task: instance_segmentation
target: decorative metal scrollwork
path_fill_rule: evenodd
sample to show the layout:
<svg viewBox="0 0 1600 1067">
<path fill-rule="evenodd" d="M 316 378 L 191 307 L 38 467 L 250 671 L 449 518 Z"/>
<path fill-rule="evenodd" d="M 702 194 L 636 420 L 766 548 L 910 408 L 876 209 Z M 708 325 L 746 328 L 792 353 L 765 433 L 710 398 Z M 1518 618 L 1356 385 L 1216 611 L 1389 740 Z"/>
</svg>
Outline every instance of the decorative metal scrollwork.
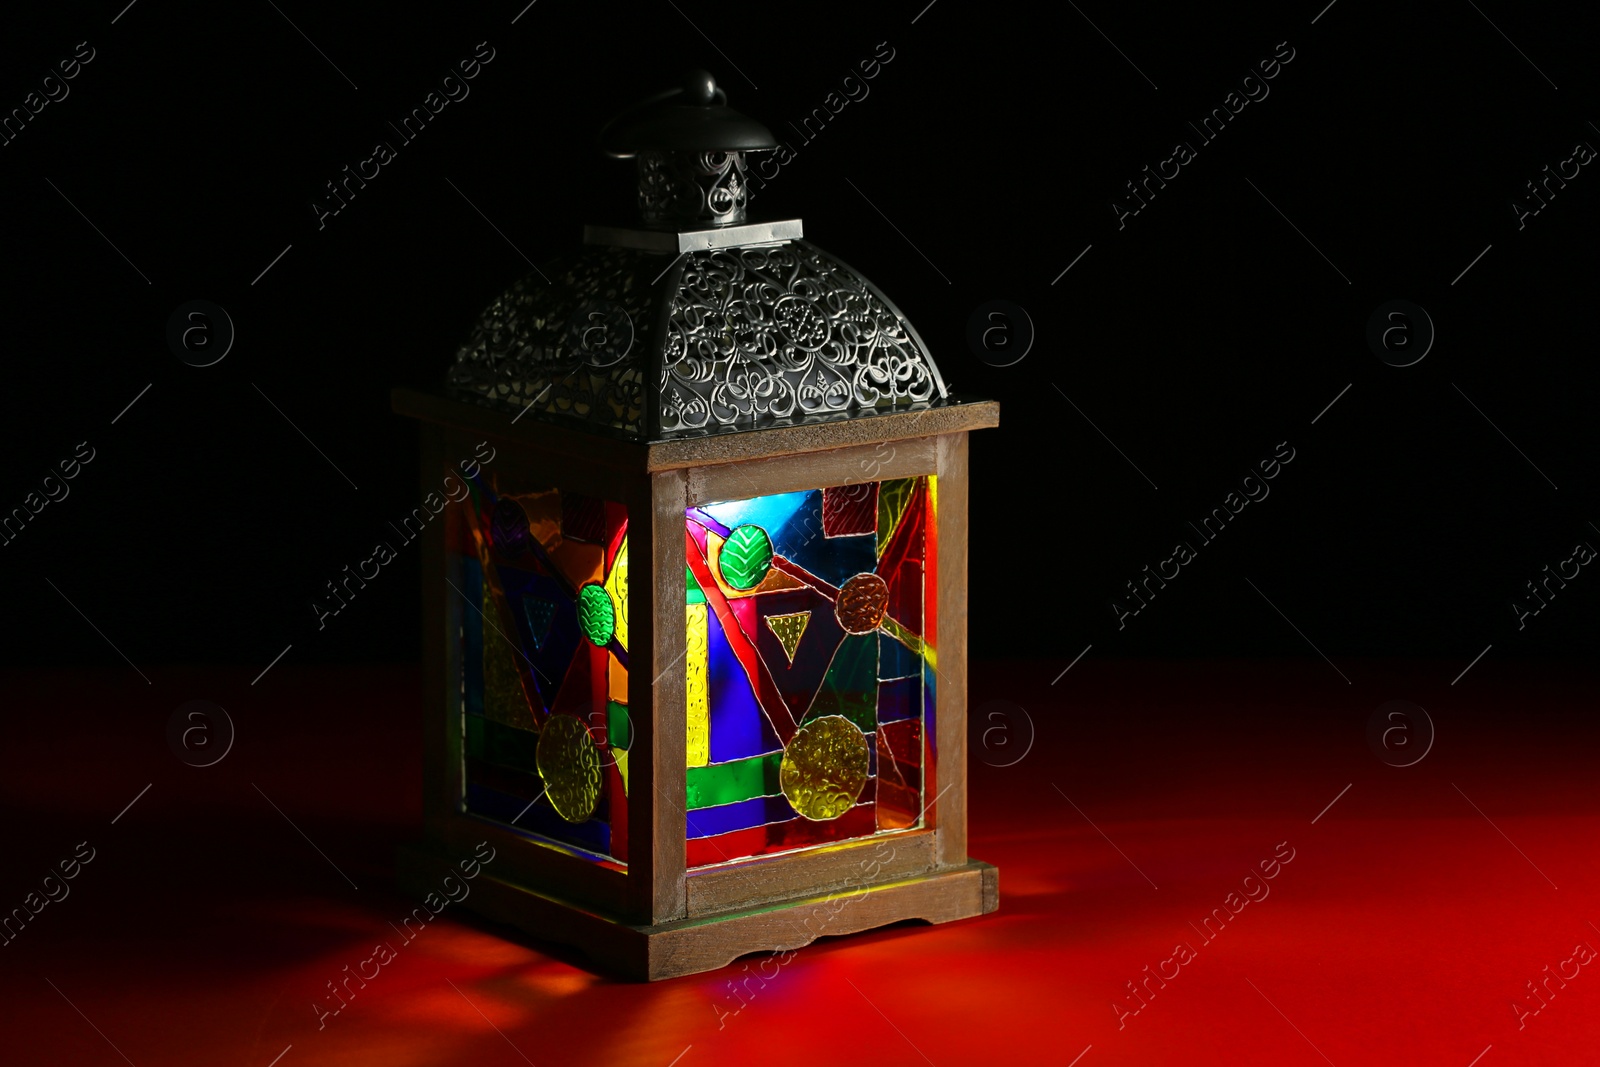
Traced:
<svg viewBox="0 0 1600 1067">
<path fill-rule="evenodd" d="M 683 266 L 663 342 L 660 375 L 662 433 L 690 431 L 773 418 L 865 411 L 931 400 L 946 395 L 936 370 L 896 311 L 856 273 L 804 241 L 773 247 L 748 247 L 689 254 Z"/>
<path fill-rule="evenodd" d="M 554 266 L 547 280 L 536 273 L 525 277 L 490 305 L 459 352 L 447 380 L 452 391 L 546 417 L 573 418 L 611 428 L 644 433 L 644 353 L 650 346 L 650 308 L 654 304 L 651 282 L 660 272 L 660 258 L 624 248 L 592 249 Z"/>
<path fill-rule="evenodd" d="M 726 225 L 745 222 L 749 194 L 744 153 L 740 151 L 641 151 L 637 157 L 639 203 L 643 219 L 650 224 Z"/>
<path fill-rule="evenodd" d="M 805 241 L 687 253 L 674 268 L 665 255 L 599 246 L 547 269 L 548 278 L 530 274 L 490 305 L 457 355 L 448 380 L 453 393 L 541 418 L 571 419 L 640 437 L 702 434 L 750 427 L 766 420 L 818 421 L 939 400 L 947 394 L 933 362 L 896 309 L 859 275 Z M 659 426 L 646 417 L 650 403 L 657 403 Z M 657 337 L 658 315 L 665 311 L 667 328 Z"/>
</svg>

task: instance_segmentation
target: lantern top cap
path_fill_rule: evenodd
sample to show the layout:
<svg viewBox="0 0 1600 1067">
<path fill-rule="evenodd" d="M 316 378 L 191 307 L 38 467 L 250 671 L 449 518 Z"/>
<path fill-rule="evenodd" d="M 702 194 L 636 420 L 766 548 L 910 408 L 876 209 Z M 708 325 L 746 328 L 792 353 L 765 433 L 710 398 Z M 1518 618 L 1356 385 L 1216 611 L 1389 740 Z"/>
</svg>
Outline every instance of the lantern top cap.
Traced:
<svg viewBox="0 0 1600 1067">
<path fill-rule="evenodd" d="M 777 141 L 764 125 L 727 106 L 727 95 L 710 73 L 698 69 L 687 72 L 681 86 L 651 96 L 613 118 L 602 130 L 598 140 L 602 151 L 612 158 L 629 159 L 643 152 L 678 151 L 759 151 L 776 149 Z"/>
</svg>

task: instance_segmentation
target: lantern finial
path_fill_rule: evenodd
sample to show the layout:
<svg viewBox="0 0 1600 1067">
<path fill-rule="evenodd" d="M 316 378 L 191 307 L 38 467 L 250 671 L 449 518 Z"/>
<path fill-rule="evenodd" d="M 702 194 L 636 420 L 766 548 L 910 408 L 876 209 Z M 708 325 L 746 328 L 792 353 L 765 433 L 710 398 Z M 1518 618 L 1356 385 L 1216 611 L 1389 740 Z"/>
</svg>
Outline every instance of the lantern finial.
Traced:
<svg viewBox="0 0 1600 1067">
<path fill-rule="evenodd" d="M 727 95 L 709 72 L 699 69 L 688 71 L 681 86 L 652 96 L 614 118 L 600 133 L 600 148 L 612 158 L 635 158 L 638 170 L 640 211 L 646 226 L 671 229 L 734 225 L 745 222 L 749 191 L 746 175 L 745 153 L 776 149 L 777 141 L 765 126 L 727 106 Z"/>
</svg>

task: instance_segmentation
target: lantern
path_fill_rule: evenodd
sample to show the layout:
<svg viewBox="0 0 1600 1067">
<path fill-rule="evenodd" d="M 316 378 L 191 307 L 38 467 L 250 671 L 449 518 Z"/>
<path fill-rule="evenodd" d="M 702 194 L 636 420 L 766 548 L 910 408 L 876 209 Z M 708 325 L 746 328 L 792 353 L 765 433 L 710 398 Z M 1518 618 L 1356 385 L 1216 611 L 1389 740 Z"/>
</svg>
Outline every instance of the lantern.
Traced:
<svg viewBox="0 0 1600 1067">
<path fill-rule="evenodd" d="M 815 939 L 913 918 L 943 923 L 997 908 L 997 870 L 967 856 L 965 779 L 968 432 L 998 424 L 998 404 L 950 397 L 923 341 L 886 296 L 852 268 L 803 239 L 801 221 L 748 222 L 747 155 L 777 146 L 767 129 L 731 109 L 708 73 L 694 71 L 685 84 L 615 119 L 601 136 L 608 155 L 636 159 L 642 226 L 586 228 L 579 252 L 521 280 L 485 310 L 437 393 L 395 390 L 394 409 L 422 422 L 422 487 L 441 515 L 424 526 L 425 840 L 401 852 L 401 885 L 440 909 L 451 900 L 539 937 L 575 945 L 606 968 L 650 980 L 717 968 L 750 951 L 794 949 Z"/>
</svg>

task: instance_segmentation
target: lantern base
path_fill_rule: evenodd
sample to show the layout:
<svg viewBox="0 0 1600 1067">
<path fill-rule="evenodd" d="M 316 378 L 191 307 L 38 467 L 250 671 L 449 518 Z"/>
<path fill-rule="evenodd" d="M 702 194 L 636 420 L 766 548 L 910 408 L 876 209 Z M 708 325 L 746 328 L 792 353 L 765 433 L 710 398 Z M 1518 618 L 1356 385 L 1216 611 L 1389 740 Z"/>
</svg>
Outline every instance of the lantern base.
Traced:
<svg viewBox="0 0 1600 1067">
<path fill-rule="evenodd" d="M 635 980 L 656 980 L 720 969 L 746 953 L 796 950 L 820 937 L 854 933 L 905 920 L 942 923 L 992 912 L 998 908 L 998 869 L 982 861 L 970 860 L 963 865 L 857 889 L 817 894 L 719 914 L 644 926 L 613 920 L 552 896 L 505 881 L 484 870 L 473 881 L 462 906 L 538 938 L 575 946 L 602 968 Z M 421 898 L 434 891 L 446 875 L 458 874 L 447 856 L 421 846 L 401 848 L 397 870 L 400 891 Z"/>
</svg>

